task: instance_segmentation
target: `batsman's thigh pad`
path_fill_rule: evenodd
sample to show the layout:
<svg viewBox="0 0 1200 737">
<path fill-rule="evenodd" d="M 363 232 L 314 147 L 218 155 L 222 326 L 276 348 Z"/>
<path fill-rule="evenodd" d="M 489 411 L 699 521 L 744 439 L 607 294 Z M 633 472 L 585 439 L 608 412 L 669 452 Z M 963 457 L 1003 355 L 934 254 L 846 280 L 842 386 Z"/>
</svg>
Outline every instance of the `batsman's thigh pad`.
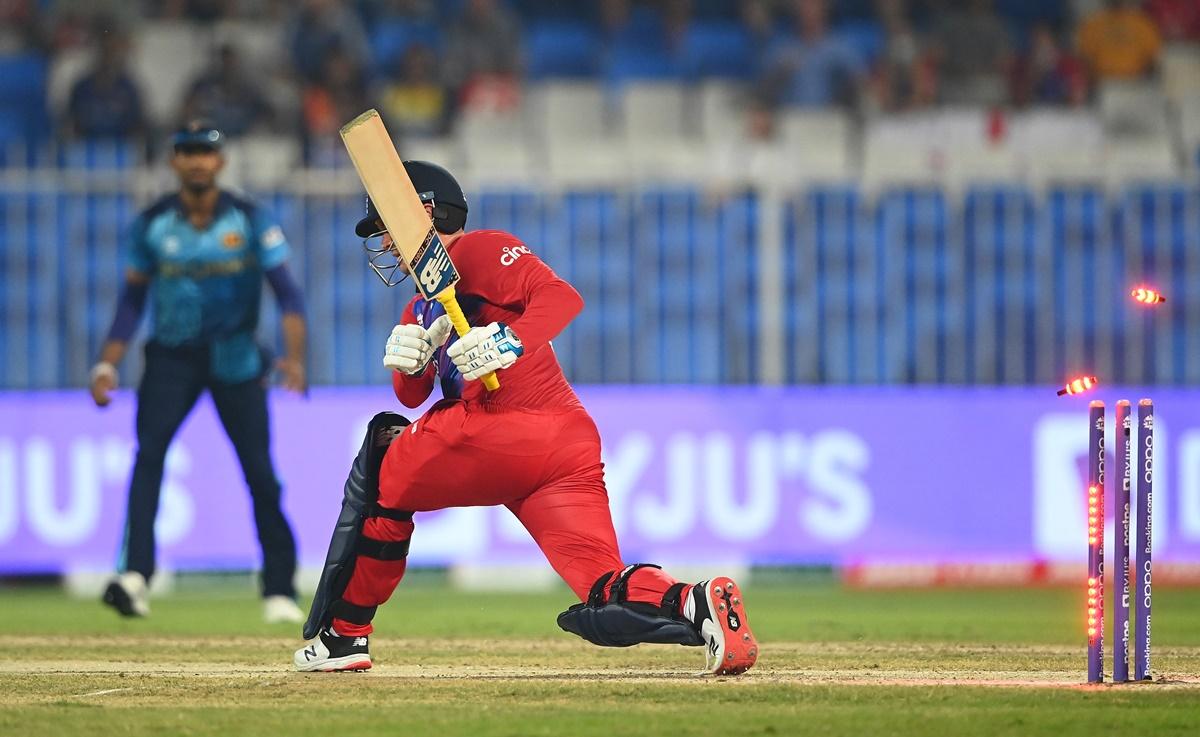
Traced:
<svg viewBox="0 0 1200 737">
<path fill-rule="evenodd" d="M 410 422 L 397 413 L 384 412 L 378 414 L 370 421 L 364 442 L 352 465 L 344 490 L 343 504 L 331 539 L 326 559 L 303 633 L 304 639 L 311 639 L 335 617 L 358 623 L 369 623 L 374 614 L 374 607 L 357 607 L 340 599 L 352 575 L 356 558 L 360 555 L 383 560 L 399 560 L 407 555 L 408 541 L 382 541 L 365 537 L 362 532 L 364 520 L 370 517 L 385 517 L 398 520 L 411 520 L 412 512 L 381 508 L 377 504 L 379 471 L 384 455 L 393 440 Z"/>
<path fill-rule="evenodd" d="M 635 564 L 618 571 L 611 571 L 601 576 L 593 585 L 586 602 L 574 605 L 559 615 L 557 621 L 561 628 L 597 645 L 613 647 L 624 647 L 642 643 L 675 644 L 697 646 L 704 644 L 703 639 L 693 625 L 679 614 L 680 597 L 687 584 L 677 583 L 668 589 L 658 606 L 641 602 L 629 602 L 626 597 L 629 576 L 640 567 L 658 567 L 651 564 Z M 610 591 L 605 595 L 606 586 Z"/>
</svg>

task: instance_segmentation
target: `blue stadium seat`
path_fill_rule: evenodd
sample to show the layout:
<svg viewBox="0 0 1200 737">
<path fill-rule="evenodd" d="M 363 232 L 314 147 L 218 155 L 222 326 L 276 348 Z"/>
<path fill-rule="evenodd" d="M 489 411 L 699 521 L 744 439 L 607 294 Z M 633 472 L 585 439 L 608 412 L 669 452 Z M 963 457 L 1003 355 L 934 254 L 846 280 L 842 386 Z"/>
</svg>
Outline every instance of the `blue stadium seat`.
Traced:
<svg viewBox="0 0 1200 737">
<path fill-rule="evenodd" d="M 754 76 L 757 70 L 757 53 L 751 36 L 743 26 L 725 22 L 703 22 L 692 24 L 688 30 L 684 45 L 684 61 L 688 75 L 692 77 L 712 77 L 736 79 L 745 79 Z"/>
<path fill-rule="evenodd" d="M 34 141 L 46 138 L 51 130 L 45 104 L 47 64 L 46 59 L 38 55 L 25 55 L 0 56 L 0 145 L 16 140 Z"/>
<path fill-rule="evenodd" d="M 683 80 L 688 76 L 683 59 L 669 54 L 665 48 L 658 46 L 623 43 L 610 50 L 605 69 L 605 77 L 612 86 L 619 86 L 632 80 Z"/>
<path fill-rule="evenodd" d="M 865 64 L 872 64 L 880 57 L 885 45 L 885 39 L 882 29 L 875 21 L 853 21 L 838 25 L 835 30 L 835 35 L 842 39 L 856 50 Z"/>
<path fill-rule="evenodd" d="M 656 10 L 648 5 L 636 5 L 630 12 L 628 24 L 618 32 L 614 42 L 647 45 L 661 45 L 665 36 L 665 31 L 662 18 Z"/>
<path fill-rule="evenodd" d="M 29 98 L 44 93 L 46 69 L 46 60 L 39 55 L 27 54 L 23 55 L 0 56 L 0 99 L 5 101 Z"/>
<path fill-rule="evenodd" d="M 18 167 L 25 163 L 13 152 L 9 152 L 7 144 L 24 139 L 27 131 L 26 115 L 17 107 L 6 105 L 0 108 L 0 168 L 9 166 Z"/>
<path fill-rule="evenodd" d="M 592 77 L 599 71 L 599 63 L 602 52 L 600 35 L 594 27 L 582 22 L 553 21 L 538 23 L 530 27 L 526 36 L 525 49 L 528 61 L 528 76 L 532 79 L 543 79 L 553 77 Z"/>
<path fill-rule="evenodd" d="M 389 72 L 410 46 L 419 43 L 430 47 L 435 50 L 440 49 L 442 40 L 440 30 L 434 24 L 398 19 L 388 19 L 377 24 L 370 32 L 369 41 L 375 61 L 375 68 L 383 72 Z"/>
</svg>

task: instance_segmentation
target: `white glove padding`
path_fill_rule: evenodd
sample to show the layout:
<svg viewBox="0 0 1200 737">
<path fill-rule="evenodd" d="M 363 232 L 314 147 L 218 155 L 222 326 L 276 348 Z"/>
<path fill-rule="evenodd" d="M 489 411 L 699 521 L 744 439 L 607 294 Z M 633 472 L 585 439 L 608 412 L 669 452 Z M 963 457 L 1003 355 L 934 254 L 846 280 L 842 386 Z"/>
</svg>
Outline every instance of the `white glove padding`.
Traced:
<svg viewBox="0 0 1200 737">
<path fill-rule="evenodd" d="M 411 375 L 422 373 L 431 359 L 435 349 L 442 346 L 449 336 L 452 328 L 449 317 L 444 314 L 431 324 L 428 330 L 419 325 L 411 324 L 395 325 L 387 342 L 383 362 L 386 367 Z"/>
<path fill-rule="evenodd" d="M 447 354 L 465 379 L 476 380 L 492 372 L 509 367 L 523 354 L 524 349 L 521 341 L 505 323 L 492 322 L 488 326 L 473 328 L 447 349 Z"/>
</svg>

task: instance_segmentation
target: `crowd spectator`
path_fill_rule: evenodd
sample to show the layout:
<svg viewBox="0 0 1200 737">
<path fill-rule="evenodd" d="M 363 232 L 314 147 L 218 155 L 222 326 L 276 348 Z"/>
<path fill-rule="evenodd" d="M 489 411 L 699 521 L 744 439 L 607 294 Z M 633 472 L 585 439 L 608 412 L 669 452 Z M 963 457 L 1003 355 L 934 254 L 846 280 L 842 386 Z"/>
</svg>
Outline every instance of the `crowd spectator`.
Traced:
<svg viewBox="0 0 1200 737">
<path fill-rule="evenodd" d="M 101 35 L 120 31 L 124 32 L 136 28 L 139 18 L 137 3 L 132 3 L 125 0 L 54 0 L 41 19 L 47 46 L 56 51 L 86 47 Z"/>
<path fill-rule="evenodd" d="M 1088 98 L 1088 82 L 1086 69 L 1082 61 L 1063 48 L 1049 25 L 1039 24 L 1031 30 L 1028 53 L 1018 61 L 1014 74 L 1013 99 L 1017 105 L 1040 104 L 1078 106 L 1085 104 Z"/>
<path fill-rule="evenodd" d="M 120 33 L 112 32 L 100 36 L 95 62 L 91 70 L 75 83 L 70 93 L 67 112 L 67 132 L 70 136 L 86 138 L 124 138 L 140 136 L 146 132 L 146 123 L 141 95 L 138 86 L 128 71 L 126 63 L 129 45 L 128 37 Z"/>
<path fill-rule="evenodd" d="M 883 51 L 875 73 L 873 85 L 876 103 L 884 110 L 891 111 L 907 110 L 929 106 L 936 100 L 936 76 L 931 55 L 909 21 L 904 0 L 879 0 L 876 5 L 885 37 Z"/>
<path fill-rule="evenodd" d="M 778 43 L 767 55 L 763 77 L 760 82 L 761 98 L 782 105 L 798 107 L 855 106 L 866 80 L 866 66 L 854 48 L 829 32 L 827 0 L 793 0 L 790 7 L 795 26 L 794 33 Z"/>
<path fill-rule="evenodd" d="M 355 55 L 340 46 L 334 46 L 327 51 L 317 80 L 306 85 L 302 95 L 303 129 L 307 143 L 315 139 L 331 140 L 336 139 L 339 128 L 346 122 L 354 118 L 370 106 L 365 71 L 359 64 Z"/>
<path fill-rule="evenodd" d="M 954 2 L 943 4 L 936 14 L 932 36 L 942 102 L 950 104 L 979 105 L 1001 105 L 1007 97 L 1007 82 L 1012 62 L 1011 44 L 1007 27 L 994 10 L 991 0 L 968 0 L 962 3 Z"/>
<path fill-rule="evenodd" d="M 171 19 L 183 19 L 205 23 L 212 23 L 221 19 L 237 16 L 238 2 L 234 0 L 163 0 L 160 5 L 162 18 Z"/>
<path fill-rule="evenodd" d="M 517 21 L 510 11 L 496 0 L 467 0 L 462 12 L 451 22 L 443 64 L 449 85 L 457 91 L 459 106 L 470 108 L 506 109 L 513 106 L 519 93 L 516 75 L 519 70 L 521 49 Z"/>
<path fill-rule="evenodd" d="M 343 3 L 338 0 L 302 0 L 290 19 L 285 32 L 295 68 L 305 82 L 318 83 L 324 74 L 327 57 L 332 56 L 350 57 L 350 61 L 359 69 L 366 69 L 370 62 L 368 37 L 361 21 L 349 3 Z"/>
<path fill-rule="evenodd" d="M 358 4 L 363 21 L 369 28 L 377 23 L 389 20 L 402 19 L 413 21 L 427 21 L 431 22 L 437 20 L 437 10 L 435 0 L 360 0 Z"/>
<path fill-rule="evenodd" d="M 221 47 L 209 68 L 191 82 L 178 116 L 211 118 L 231 134 L 280 128 L 281 119 L 292 123 L 298 106 L 304 135 L 325 137 L 361 108 L 376 101 L 398 134 L 409 136 L 444 135 L 462 109 L 507 111 L 520 101 L 522 56 L 519 20 L 509 0 L 459 0 L 451 5 L 433 0 L 159 0 L 153 3 L 118 0 L 0 0 L 0 52 L 21 53 L 39 47 L 58 52 L 93 43 L 101 48 L 95 65 L 71 90 L 61 129 L 67 135 L 96 137 L 135 136 L 146 132 L 142 95 L 125 66 L 128 40 L 119 29 L 135 29 L 142 16 L 205 24 L 286 15 L 281 34 L 288 52 L 282 59 L 288 85 L 259 85 L 257 70 L 246 70 L 234 48 Z M 858 0 L 844 4 L 827 0 L 737 0 L 721 8 L 723 22 L 740 23 L 753 40 L 753 58 L 730 60 L 754 79 L 745 92 L 761 107 L 759 132 L 769 129 L 767 112 L 781 106 L 858 108 L 863 102 L 886 112 L 919 109 L 940 101 L 952 105 L 1082 105 L 1094 81 L 1143 77 L 1155 71 L 1163 40 L 1200 41 L 1200 0 L 1173 0 L 1005 1 L 1010 20 L 996 10 L 994 0 Z M 645 53 L 625 66 L 641 74 L 639 63 L 661 63 L 663 77 L 684 74 L 685 66 L 676 65 L 693 20 L 693 0 L 592 0 L 587 12 L 572 4 L 571 15 L 599 24 L 608 60 Z M 1080 14 L 1071 45 L 1063 35 L 1067 4 Z M 371 29 L 389 24 L 392 31 L 376 38 L 382 59 L 372 59 Z M 862 36 L 871 5 L 879 36 Z M 830 25 L 833 11 L 855 26 L 843 29 Z M 705 3 L 707 19 L 715 6 Z"/>
<path fill-rule="evenodd" d="M 1106 0 L 1105 7 L 1088 16 L 1083 22 L 1078 32 L 1078 47 L 1094 78 L 1101 80 L 1129 79 L 1143 77 L 1155 69 L 1161 48 L 1161 37 L 1152 19 L 1131 0 Z"/>
<path fill-rule="evenodd" d="M 631 18 L 631 8 L 629 0 L 599 0 L 598 9 L 599 25 L 607 43 L 611 44 L 619 38 L 629 27 Z"/>
<path fill-rule="evenodd" d="M 739 17 L 742 25 L 759 44 L 765 46 L 770 40 L 776 27 L 769 7 L 766 0 L 742 0 L 739 6 Z"/>
<path fill-rule="evenodd" d="M 0 55 L 18 54 L 35 45 L 34 40 L 34 13 L 33 0 L 0 0 Z"/>
<path fill-rule="evenodd" d="M 1162 36 L 1168 41 L 1200 41 L 1200 0 L 1148 0 L 1145 4 L 1145 9 L 1157 24 Z"/>
<path fill-rule="evenodd" d="M 446 89 L 438 82 L 436 54 L 428 45 L 418 43 L 409 46 L 398 63 L 397 73 L 384 83 L 380 93 L 381 110 L 394 134 L 404 137 L 437 135 L 444 132 L 448 124 L 447 117 L 449 110 Z"/>
<path fill-rule="evenodd" d="M 273 120 L 272 110 L 251 76 L 245 72 L 236 49 L 227 43 L 216 49 L 211 67 L 192 83 L 183 107 L 184 120 L 207 119 L 228 135 L 239 136 L 252 130 L 269 126 Z"/>
<path fill-rule="evenodd" d="M 690 0 L 662 0 L 663 35 L 666 49 L 672 53 L 679 51 L 685 44 L 687 34 L 692 18 L 692 8 Z"/>
</svg>

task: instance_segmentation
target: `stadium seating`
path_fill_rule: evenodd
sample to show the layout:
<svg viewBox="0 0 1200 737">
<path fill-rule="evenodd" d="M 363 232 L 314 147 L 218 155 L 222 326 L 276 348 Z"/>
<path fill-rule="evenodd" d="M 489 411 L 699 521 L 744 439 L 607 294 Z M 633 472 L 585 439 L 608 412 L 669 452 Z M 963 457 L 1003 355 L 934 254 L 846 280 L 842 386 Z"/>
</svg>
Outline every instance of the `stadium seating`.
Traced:
<svg viewBox="0 0 1200 737">
<path fill-rule="evenodd" d="M 398 62 L 409 47 L 414 44 L 419 44 L 436 49 L 441 47 L 441 30 L 433 23 L 408 21 L 403 19 L 392 18 L 380 21 L 370 29 L 369 36 L 374 68 L 383 76 L 386 71 L 394 70 Z"/>
<path fill-rule="evenodd" d="M 1157 84 L 1142 82 L 1109 81 L 1100 85 L 1097 91 L 1099 114 L 1107 137 L 1129 139 L 1167 138 L 1168 128 L 1165 99 Z"/>
<path fill-rule="evenodd" d="M 26 55 L 0 56 L 0 146 L 16 141 L 42 140 L 49 135 L 49 127 L 46 112 L 44 91 L 47 72 L 47 63 L 40 55 Z"/>
<path fill-rule="evenodd" d="M 690 24 L 683 42 L 683 73 L 690 79 L 711 78 L 748 80 L 758 73 L 755 62 L 757 55 L 752 38 L 744 27 L 724 21 L 709 21 Z"/>
<path fill-rule="evenodd" d="M 200 34 L 188 23 L 168 21 L 153 21 L 146 23 L 135 37 L 130 62 L 132 73 L 141 86 L 146 113 L 154 124 L 168 126 L 176 124 L 178 113 L 189 85 L 209 62 L 211 40 L 207 34 Z"/>
<path fill-rule="evenodd" d="M 1161 84 L 1164 95 L 1168 100 L 1177 105 L 1189 99 L 1200 97 L 1200 47 L 1194 44 L 1170 44 L 1164 48 L 1160 64 L 1161 68 Z"/>
<path fill-rule="evenodd" d="M 524 46 L 526 57 L 526 73 L 531 80 L 543 80 L 549 78 L 591 78 L 598 74 L 602 52 L 600 36 L 594 26 L 582 22 L 560 21 L 549 21 L 534 24 L 527 29 Z"/>
</svg>

